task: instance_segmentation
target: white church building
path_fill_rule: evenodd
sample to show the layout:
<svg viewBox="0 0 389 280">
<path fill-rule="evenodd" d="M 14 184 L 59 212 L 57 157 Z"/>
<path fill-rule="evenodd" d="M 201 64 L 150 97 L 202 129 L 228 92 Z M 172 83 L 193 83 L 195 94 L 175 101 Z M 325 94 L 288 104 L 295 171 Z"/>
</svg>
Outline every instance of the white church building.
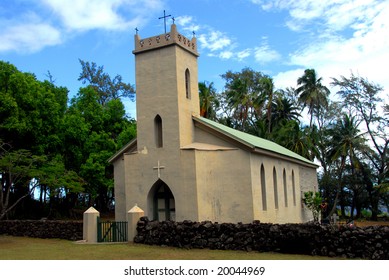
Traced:
<svg viewBox="0 0 389 280">
<path fill-rule="evenodd" d="M 317 190 L 317 165 L 303 157 L 273 142 L 241 132 L 201 117 L 199 111 L 197 42 L 195 37 L 190 39 L 179 34 L 174 23 L 168 33 L 142 39 L 137 33 L 135 37 L 136 97 L 137 127 L 137 138 L 131 141 L 108 160 L 114 165 L 115 220 L 126 220 L 126 214 L 136 204 L 145 211 L 145 215 L 152 219 L 158 220 L 232 222 L 248 223 L 257 220 L 274 223 L 296 223 L 305 222 L 312 219 L 310 211 L 303 206 L 302 199 L 303 192 Z"/>
</svg>

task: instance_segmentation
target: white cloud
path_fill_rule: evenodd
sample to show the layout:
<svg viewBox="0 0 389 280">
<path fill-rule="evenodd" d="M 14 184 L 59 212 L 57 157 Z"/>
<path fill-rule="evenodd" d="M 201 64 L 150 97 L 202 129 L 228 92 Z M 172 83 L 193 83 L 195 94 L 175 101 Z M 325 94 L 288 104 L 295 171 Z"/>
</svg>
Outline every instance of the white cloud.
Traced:
<svg viewBox="0 0 389 280">
<path fill-rule="evenodd" d="M 329 30 L 342 30 L 349 27 L 358 22 L 366 22 L 377 12 L 376 9 L 384 1 L 376 0 L 342 0 L 344 1 L 334 0 L 319 1 L 315 0 L 302 0 L 298 1 L 294 0 L 252 0 L 252 3 L 259 5 L 264 11 L 277 10 L 287 10 L 289 14 L 289 18 L 286 21 L 286 26 L 295 31 L 300 31 L 306 28 L 319 27 L 323 33 Z"/>
<path fill-rule="evenodd" d="M 83 31 L 94 29 L 116 31 L 123 31 L 146 24 L 153 12 L 162 8 L 162 0 L 149 0 L 145 1 L 129 0 L 79 0 L 75 1 L 61 0 L 41 0 L 33 2 L 27 1 L 21 5 L 17 6 L 18 13 L 5 13 L 8 17 L 0 18 L 0 52 L 11 51 L 30 53 L 39 51 L 46 47 L 57 45 L 62 43 L 71 37 L 78 34 Z"/>
<path fill-rule="evenodd" d="M 250 50 L 252 49 L 246 49 L 244 50 L 236 53 L 236 55 L 238 60 L 241 61 L 246 58 L 250 56 L 252 51 Z"/>
<path fill-rule="evenodd" d="M 196 32 L 201 29 L 201 26 L 197 24 L 194 23 L 194 20 L 192 16 L 180 16 L 174 19 L 176 24 L 181 26 L 181 30 L 187 31 L 187 32 L 191 34 L 186 36 L 191 36 L 192 34 L 192 32 Z"/>
<path fill-rule="evenodd" d="M 192 16 L 188 16 L 184 15 L 186 16 L 180 16 L 176 18 L 175 17 L 176 23 L 177 24 L 178 24 L 184 27 L 188 27 L 187 26 L 192 24 L 193 22 L 193 18 Z"/>
<path fill-rule="evenodd" d="M 226 47 L 231 45 L 232 42 L 230 38 L 225 34 L 219 31 L 211 31 L 208 33 L 204 33 L 199 35 L 198 39 L 201 44 L 201 47 L 207 49 L 212 52 L 220 51 Z"/>
<path fill-rule="evenodd" d="M 389 59 L 389 1 L 361 0 L 352 0 L 339 1 L 335 0 L 319 1 L 312 0 L 298 1 L 287 0 L 271 1 L 251 0 L 266 10 L 277 9 L 284 9 L 288 11 L 289 17 L 286 21 L 286 26 L 292 30 L 302 43 L 301 47 L 290 53 L 288 64 L 297 68 L 274 76 L 277 87 L 296 84 L 296 79 L 303 74 L 302 69 L 315 68 L 328 86 L 331 81 L 330 77 L 349 76 L 351 71 L 383 86 L 387 91 L 389 87 L 389 81 L 385 72 L 386 64 Z"/>
<path fill-rule="evenodd" d="M 233 57 L 234 56 L 233 52 L 229 51 L 222 51 L 221 53 L 220 51 L 219 57 L 223 59 L 229 59 Z"/>
<path fill-rule="evenodd" d="M 254 52 L 255 54 L 255 59 L 258 63 L 263 64 L 275 61 L 280 59 L 281 57 L 281 55 L 275 50 L 270 49 L 270 48 L 267 43 L 265 43 L 260 46 L 255 48 Z"/>
<path fill-rule="evenodd" d="M 298 68 L 300 69 L 296 69 L 284 72 L 281 72 L 274 76 L 273 77 L 274 83 L 277 89 L 284 89 L 288 87 L 296 87 L 297 79 L 303 75 L 304 73 L 305 68 Z"/>
<path fill-rule="evenodd" d="M 46 5 L 51 8 L 54 13 L 58 16 L 65 27 L 70 30 L 81 30 L 79 31 L 94 29 L 117 30 L 125 30 L 131 27 L 137 26 L 141 21 L 142 16 L 146 14 L 146 7 L 150 7 L 153 4 L 158 4 L 158 1 L 144 1 L 145 5 L 134 6 L 135 2 L 133 1 L 117 0 L 106 1 L 102 0 L 79 0 L 75 1 L 61 0 L 42 0 Z M 119 9 L 127 12 L 126 6 L 133 8 L 138 12 L 137 16 L 128 19 L 119 13 Z"/>
<path fill-rule="evenodd" d="M 36 52 L 46 47 L 57 45 L 62 43 L 61 32 L 51 25 L 40 21 L 36 16 L 31 13 L 23 16 L 28 19 L 25 23 L 14 20 L 2 20 L 0 23 L 3 27 L 0 31 L 0 52 L 15 51 L 21 53 L 31 53 Z"/>
</svg>

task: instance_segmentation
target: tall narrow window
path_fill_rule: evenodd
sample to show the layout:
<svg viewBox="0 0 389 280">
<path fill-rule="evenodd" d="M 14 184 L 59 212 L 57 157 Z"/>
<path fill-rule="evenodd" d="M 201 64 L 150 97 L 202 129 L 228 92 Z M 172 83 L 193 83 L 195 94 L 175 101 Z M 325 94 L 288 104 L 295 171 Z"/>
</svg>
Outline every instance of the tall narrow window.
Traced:
<svg viewBox="0 0 389 280">
<path fill-rule="evenodd" d="M 277 179 L 277 175 L 275 167 L 273 169 L 273 181 L 274 191 L 274 195 L 275 209 L 278 209 L 278 192 Z"/>
<path fill-rule="evenodd" d="M 158 115 L 157 115 L 154 120 L 154 124 L 155 136 L 156 147 L 159 148 L 163 147 L 163 142 L 162 125 L 162 120 L 160 116 Z"/>
<path fill-rule="evenodd" d="M 296 206 L 296 196 L 295 183 L 295 179 L 294 172 L 292 169 L 292 184 L 293 200 L 293 205 Z"/>
<path fill-rule="evenodd" d="M 189 99 L 191 98 L 190 86 L 191 88 L 190 81 L 190 74 L 189 69 L 186 69 L 185 74 L 185 82 L 186 98 Z"/>
<path fill-rule="evenodd" d="M 262 202 L 262 206 L 263 210 L 267 210 L 266 192 L 266 183 L 265 170 L 263 164 L 261 166 L 261 170 L 260 174 L 261 178 L 261 186 Z"/>
<path fill-rule="evenodd" d="M 283 175 L 283 181 L 284 195 L 285 207 L 288 207 L 288 201 L 287 186 L 287 181 L 286 172 L 284 168 Z"/>
</svg>

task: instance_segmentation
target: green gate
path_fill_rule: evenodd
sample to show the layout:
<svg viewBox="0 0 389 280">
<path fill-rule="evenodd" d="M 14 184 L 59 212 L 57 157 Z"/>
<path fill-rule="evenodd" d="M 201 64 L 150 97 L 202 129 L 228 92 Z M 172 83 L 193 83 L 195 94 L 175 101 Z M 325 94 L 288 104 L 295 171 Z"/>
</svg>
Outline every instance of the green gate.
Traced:
<svg viewBox="0 0 389 280">
<path fill-rule="evenodd" d="M 100 242 L 127 242 L 128 240 L 127 223 L 126 221 L 101 221 L 99 217 L 98 216 L 97 225 L 97 241 Z"/>
</svg>

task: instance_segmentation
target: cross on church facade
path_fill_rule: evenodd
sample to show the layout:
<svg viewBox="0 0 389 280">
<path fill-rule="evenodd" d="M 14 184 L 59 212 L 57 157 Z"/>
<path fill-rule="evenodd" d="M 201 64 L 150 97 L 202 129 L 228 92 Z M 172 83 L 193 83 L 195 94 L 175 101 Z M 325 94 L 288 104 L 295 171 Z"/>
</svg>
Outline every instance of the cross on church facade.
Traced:
<svg viewBox="0 0 389 280">
<path fill-rule="evenodd" d="M 166 18 L 171 17 L 171 15 L 166 15 L 165 10 L 164 11 L 164 16 L 162 17 L 157 18 L 160 19 L 164 18 L 162 19 L 164 19 L 164 28 L 166 34 Z"/>
<path fill-rule="evenodd" d="M 153 167 L 154 170 L 158 170 L 158 178 L 160 178 L 161 172 L 160 174 L 160 170 L 165 168 L 165 166 L 161 166 L 160 163 L 159 159 L 158 161 L 158 165 L 155 167 Z"/>
</svg>

